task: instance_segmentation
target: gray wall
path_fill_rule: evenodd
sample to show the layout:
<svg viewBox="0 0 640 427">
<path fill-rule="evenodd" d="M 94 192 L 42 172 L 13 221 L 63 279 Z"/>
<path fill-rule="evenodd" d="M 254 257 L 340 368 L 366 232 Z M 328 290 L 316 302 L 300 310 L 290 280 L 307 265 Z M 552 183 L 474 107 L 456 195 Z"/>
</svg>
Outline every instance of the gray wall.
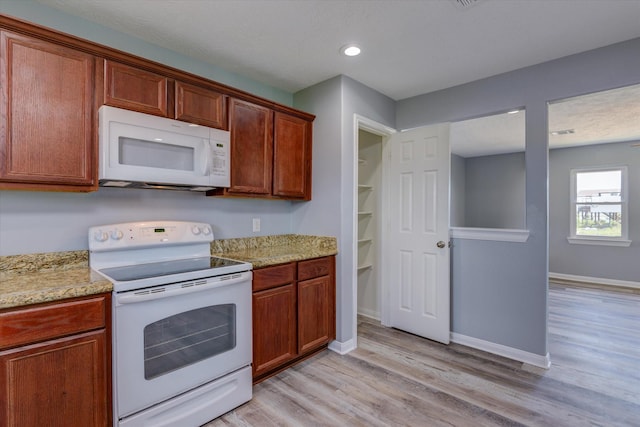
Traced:
<svg viewBox="0 0 640 427">
<path fill-rule="evenodd" d="M 452 330 L 460 334 L 541 355 L 547 354 L 547 328 L 548 216 L 547 181 L 548 177 L 547 101 L 638 83 L 640 79 L 640 38 L 568 57 L 436 92 L 402 100 L 397 103 L 396 125 L 400 130 L 442 122 L 457 121 L 518 107 L 526 107 L 526 228 L 531 231 L 527 243 L 513 243 L 472 240 L 455 240 L 452 254 Z"/>
<path fill-rule="evenodd" d="M 292 202 L 244 199 L 230 200 L 207 198 L 202 195 L 164 191 L 101 188 L 98 192 L 88 194 L 0 191 L 0 255 L 87 249 L 87 228 L 93 225 L 108 224 L 123 221 L 162 219 L 205 221 L 212 224 L 217 238 L 289 233 L 293 231 L 291 224 Z M 168 50 L 62 13 L 32 1 L 9 1 L 1 0 L 0 12 L 107 45 L 212 79 L 285 104 L 292 104 L 293 95 L 230 73 L 218 67 L 193 60 Z M 255 216 L 261 218 L 261 233 L 252 233 L 252 220 Z"/>
<path fill-rule="evenodd" d="M 524 152 L 507 154 L 475 157 L 465 159 L 465 214 L 464 227 L 523 229 L 525 225 L 525 163 Z"/>
<path fill-rule="evenodd" d="M 598 278 L 640 282 L 640 270 L 638 263 L 640 256 L 640 148 L 631 147 L 630 142 L 550 150 L 550 174 L 549 195 L 550 205 L 549 234 L 550 272 Z M 575 168 L 625 165 L 628 169 L 629 197 L 629 219 L 629 238 L 632 242 L 630 247 L 617 247 L 569 244 L 567 238 L 570 234 L 570 169 Z"/>
<path fill-rule="evenodd" d="M 155 190 L 100 188 L 97 192 L 83 193 L 0 191 L 0 256 L 19 254 L 51 252 L 88 249 L 87 231 L 90 226 L 132 221 L 153 220 L 188 220 L 205 222 L 212 225 L 215 238 L 228 238 L 291 233 L 291 202 L 285 201 L 234 199 L 220 199 L 192 193 Z M 252 218 L 261 218 L 261 232 L 252 233 Z"/>
<path fill-rule="evenodd" d="M 354 258 L 356 251 L 355 220 L 354 216 L 357 193 L 356 160 L 356 129 L 354 129 L 354 115 L 357 114 L 387 126 L 394 127 L 395 104 L 393 100 L 346 76 L 339 76 L 294 94 L 294 105 L 317 116 L 314 126 L 314 183 L 313 200 L 303 206 L 294 206 L 293 224 L 296 231 L 307 234 L 318 229 L 327 230 L 328 234 L 337 236 L 340 254 L 337 264 L 337 340 L 346 343 L 356 338 L 353 334 L 355 327 L 354 295 L 357 288 L 356 269 Z M 316 158 L 316 150 L 323 151 Z"/>
<path fill-rule="evenodd" d="M 462 157 L 451 153 L 450 176 L 450 227 L 465 227 L 465 221 L 466 175 L 466 159 Z"/>
</svg>

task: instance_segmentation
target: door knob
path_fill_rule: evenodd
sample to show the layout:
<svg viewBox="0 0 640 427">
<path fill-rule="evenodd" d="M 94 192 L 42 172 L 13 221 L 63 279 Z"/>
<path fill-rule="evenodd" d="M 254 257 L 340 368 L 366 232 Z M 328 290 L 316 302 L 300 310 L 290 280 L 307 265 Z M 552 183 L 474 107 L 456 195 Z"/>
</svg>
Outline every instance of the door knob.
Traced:
<svg viewBox="0 0 640 427">
<path fill-rule="evenodd" d="M 437 245 L 438 248 L 444 248 L 446 245 L 444 241 L 438 241 L 436 245 Z"/>
</svg>

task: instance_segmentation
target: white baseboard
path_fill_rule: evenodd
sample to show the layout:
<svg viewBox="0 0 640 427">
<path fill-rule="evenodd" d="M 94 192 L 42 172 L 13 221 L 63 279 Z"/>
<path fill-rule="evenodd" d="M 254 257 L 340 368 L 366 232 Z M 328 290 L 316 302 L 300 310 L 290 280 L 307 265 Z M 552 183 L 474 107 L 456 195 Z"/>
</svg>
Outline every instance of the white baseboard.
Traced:
<svg viewBox="0 0 640 427">
<path fill-rule="evenodd" d="M 451 333 L 451 341 L 456 343 L 508 358 L 514 360 L 545 369 L 550 369 L 551 363 L 549 352 L 544 356 L 543 356 L 498 344 L 482 340 L 468 336 L 452 332 Z"/>
<path fill-rule="evenodd" d="M 345 355 L 356 348 L 355 341 L 352 339 L 345 342 L 340 342 L 336 340 L 332 341 L 328 346 L 329 349 L 341 355 Z"/>
<path fill-rule="evenodd" d="M 640 289 L 640 282 L 618 280 L 575 275 L 557 273 L 549 272 L 548 276 L 549 280 L 556 281 L 560 283 L 566 282 L 578 284 L 597 285 L 602 285 L 622 287 Z"/>
<path fill-rule="evenodd" d="M 374 320 L 380 321 L 380 313 L 374 310 L 372 310 L 364 308 L 359 308 L 357 312 L 358 315 L 361 315 Z"/>
</svg>

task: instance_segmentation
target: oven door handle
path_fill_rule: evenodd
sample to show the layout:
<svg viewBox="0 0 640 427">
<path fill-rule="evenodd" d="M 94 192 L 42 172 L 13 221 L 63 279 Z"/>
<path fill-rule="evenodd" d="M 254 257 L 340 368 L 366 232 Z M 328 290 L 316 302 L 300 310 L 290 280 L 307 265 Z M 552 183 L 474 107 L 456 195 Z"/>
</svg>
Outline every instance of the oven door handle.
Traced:
<svg viewBox="0 0 640 427">
<path fill-rule="evenodd" d="M 243 272 L 221 277 L 197 280 L 186 282 L 182 284 L 165 287 L 161 286 L 155 288 L 116 294 L 116 300 L 118 304 L 126 304 L 142 302 L 167 298 L 196 292 L 200 292 L 244 282 L 251 282 L 252 272 Z M 197 284 L 205 280 L 205 283 Z"/>
</svg>

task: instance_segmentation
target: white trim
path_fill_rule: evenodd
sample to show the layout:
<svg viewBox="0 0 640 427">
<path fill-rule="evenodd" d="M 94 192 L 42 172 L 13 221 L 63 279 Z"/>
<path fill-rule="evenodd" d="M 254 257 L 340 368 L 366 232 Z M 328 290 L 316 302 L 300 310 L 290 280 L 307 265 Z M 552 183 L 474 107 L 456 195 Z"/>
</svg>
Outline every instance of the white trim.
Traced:
<svg viewBox="0 0 640 427">
<path fill-rule="evenodd" d="M 595 285 L 603 285 L 623 287 L 629 288 L 640 289 L 640 282 L 611 279 L 566 274 L 549 272 L 548 276 L 550 280 L 565 281 L 588 284 Z"/>
<path fill-rule="evenodd" d="M 328 346 L 329 349 L 341 355 L 344 355 L 356 349 L 356 343 L 354 339 L 344 342 L 340 342 L 336 340 L 332 341 Z"/>
<path fill-rule="evenodd" d="M 611 246 L 621 246 L 626 247 L 630 246 L 631 242 L 628 238 L 628 193 L 628 169 L 626 165 L 619 165 L 617 166 L 609 166 L 574 168 L 570 170 L 570 236 L 566 238 L 570 244 L 602 245 Z M 608 202 L 600 204 L 620 205 L 622 218 L 621 229 L 621 237 L 594 236 L 585 236 L 577 235 L 576 212 L 576 208 L 578 204 L 585 204 L 577 202 L 577 184 L 576 175 L 579 173 L 603 172 L 606 171 L 620 171 L 621 175 L 621 198 L 620 202 Z"/>
<path fill-rule="evenodd" d="M 355 113 L 353 127 L 353 139 L 354 161 L 353 167 L 354 183 L 358 182 L 357 172 L 359 159 L 358 155 L 359 143 L 358 131 L 363 130 L 382 137 L 382 181 L 380 190 L 382 212 L 380 214 L 379 227 L 376 231 L 380 231 L 378 243 L 387 241 L 388 196 L 387 186 L 388 164 L 388 147 L 387 140 L 389 136 L 398 132 L 392 128 Z M 353 233 L 354 245 L 352 265 L 354 266 L 353 277 L 353 308 L 352 330 L 353 338 L 353 348 L 357 348 L 357 315 L 358 311 L 357 302 L 357 273 L 358 255 L 357 250 L 358 214 L 357 210 L 358 204 L 358 188 L 354 185 L 353 194 L 354 211 L 353 216 Z M 383 249 L 384 244 L 378 244 L 376 258 L 379 263 L 377 282 L 380 286 L 379 295 L 381 299 L 380 310 L 381 323 L 385 326 L 388 322 L 388 299 L 385 295 L 388 291 L 385 284 L 386 270 L 385 263 L 379 262 L 384 256 Z"/>
<path fill-rule="evenodd" d="M 364 308 L 360 308 L 358 312 L 358 316 L 363 316 L 374 320 L 376 321 L 380 321 L 380 313 L 374 310 L 372 310 Z"/>
<path fill-rule="evenodd" d="M 602 237 L 593 236 L 589 237 L 585 236 L 577 236 L 573 237 L 567 237 L 567 241 L 571 244 L 592 245 L 610 246 L 627 247 L 631 245 L 632 241 L 624 239 L 616 238 L 615 239 Z"/>
<path fill-rule="evenodd" d="M 504 229 L 482 228 L 460 227 L 450 227 L 450 235 L 452 238 L 467 239 L 491 241 L 520 242 L 527 242 L 530 233 L 529 230 L 521 229 Z"/>
<path fill-rule="evenodd" d="M 545 369 L 550 369 L 551 363 L 549 352 L 544 356 L 543 356 L 510 347 L 460 334 L 451 332 L 451 341 L 456 343 L 508 358 L 514 360 Z"/>
</svg>

